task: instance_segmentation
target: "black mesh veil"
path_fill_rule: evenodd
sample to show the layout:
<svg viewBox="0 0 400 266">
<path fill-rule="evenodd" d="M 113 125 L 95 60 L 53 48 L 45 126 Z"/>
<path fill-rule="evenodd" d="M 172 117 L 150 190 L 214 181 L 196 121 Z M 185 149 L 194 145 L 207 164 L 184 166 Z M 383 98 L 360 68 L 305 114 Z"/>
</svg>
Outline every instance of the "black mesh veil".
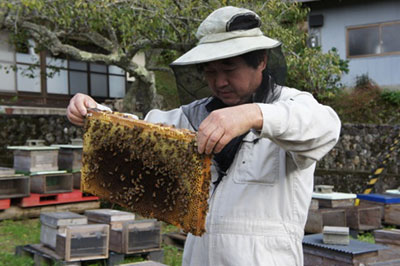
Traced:
<svg viewBox="0 0 400 266">
<path fill-rule="evenodd" d="M 187 104 L 195 100 L 207 97 L 212 95 L 212 93 L 204 79 L 201 68 L 195 64 L 190 65 L 171 65 L 175 75 L 179 98 L 182 105 Z M 272 48 L 266 50 L 267 56 L 267 67 L 263 74 L 263 83 L 260 88 L 256 93 L 253 98 L 255 102 L 271 102 L 275 100 L 279 93 L 274 90 L 277 84 L 283 86 L 285 82 L 287 69 L 286 68 L 286 62 L 283 54 L 280 45 L 279 46 Z"/>
</svg>

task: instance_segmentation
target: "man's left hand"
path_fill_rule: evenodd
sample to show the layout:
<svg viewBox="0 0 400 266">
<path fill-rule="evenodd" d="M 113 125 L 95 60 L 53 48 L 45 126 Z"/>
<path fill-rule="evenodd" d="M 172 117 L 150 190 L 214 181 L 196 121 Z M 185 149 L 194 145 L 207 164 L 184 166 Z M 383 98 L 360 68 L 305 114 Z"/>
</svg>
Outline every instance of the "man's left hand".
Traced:
<svg viewBox="0 0 400 266">
<path fill-rule="evenodd" d="M 218 153 L 234 138 L 243 134 L 251 129 L 260 130 L 262 129 L 263 121 L 261 110 L 257 104 L 245 104 L 236 106 L 219 109 L 214 111 L 200 124 L 198 134 L 197 136 L 198 148 L 199 153 L 204 153 L 209 154 L 214 153 Z"/>
</svg>

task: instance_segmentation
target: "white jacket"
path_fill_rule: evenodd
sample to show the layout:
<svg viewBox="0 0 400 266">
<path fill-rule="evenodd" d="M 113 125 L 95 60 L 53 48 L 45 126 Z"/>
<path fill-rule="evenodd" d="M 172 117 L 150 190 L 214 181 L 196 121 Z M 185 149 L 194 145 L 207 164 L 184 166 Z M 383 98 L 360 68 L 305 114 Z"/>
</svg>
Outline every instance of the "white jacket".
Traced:
<svg viewBox="0 0 400 266">
<path fill-rule="evenodd" d="M 214 187 L 210 188 L 209 210 L 206 221 L 206 232 L 201 238 L 189 234 L 185 246 L 183 257 L 183 265 L 201 266 L 240 265 L 277 265 L 282 266 L 303 265 L 302 239 L 313 187 L 313 177 L 316 161 L 322 158 L 337 142 L 340 130 L 340 120 L 332 108 L 320 104 L 308 93 L 284 87 L 278 100 L 271 104 L 259 104 L 263 115 L 263 127 L 261 132 L 252 131 L 246 135 L 240 148 L 226 175 L 213 193 Z M 162 122 L 175 125 L 176 127 L 193 129 L 181 108 L 165 112 L 158 110 L 151 111 L 145 119 L 151 122 Z M 217 177 L 216 168 L 212 168 L 212 177 L 214 181 Z"/>
</svg>

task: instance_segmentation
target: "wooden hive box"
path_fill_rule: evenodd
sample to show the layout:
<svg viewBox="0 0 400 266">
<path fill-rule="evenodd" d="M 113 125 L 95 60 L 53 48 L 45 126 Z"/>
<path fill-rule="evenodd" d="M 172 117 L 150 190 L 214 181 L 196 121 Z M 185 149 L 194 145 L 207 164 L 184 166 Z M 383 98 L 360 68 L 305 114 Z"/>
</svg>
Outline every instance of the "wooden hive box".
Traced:
<svg viewBox="0 0 400 266">
<path fill-rule="evenodd" d="M 71 225 L 80 225 L 87 224 L 87 217 L 82 215 L 77 214 L 72 212 L 46 212 L 40 214 L 41 228 L 40 239 L 41 243 L 53 249 L 56 249 L 56 242 L 57 234 L 61 234 L 65 233 L 66 226 Z"/>
<path fill-rule="evenodd" d="M 321 208 L 341 208 L 354 206 L 354 203 L 357 196 L 356 194 L 348 193 L 337 192 L 325 193 L 313 192 L 312 194 L 312 198 L 318 200 L 319 206 Z"/>
<path fill-rule="evenodd" d="M 53 145 L 51 146 L 59 147 L 58 162 L 58 166 L 60 170 L 65 170 L 73 172 L 79 171 L 82 167 L 82 150 L 83 146 L 82 144 L 78 145 L 68 144 L 62 144 L 64 145 L 56 144 L 58 145 Z"/>
<path fill-rule="evenodd" d="M 374 230 L 374 234 L 375 242 L 379 244 L 391 245 L 395 246 L 400 247 L 400 229 L 382 229 L 380 230 Z"/>
<path fill-rule="evenodd" d="M 53 193 L 59 193 L 72 192 L 73 188 L 73 177 L 71 173 L 67 173 L 64 171 L 56 171 L 52 172 L 40 172 L 36 174 L 30 176 L 31 180 L 31 192 L 34 193 L 46 194 Z"/>
<path fill-rule="evenodd" d="M 110 250 L 120 253 L 128 254 L 135 253 L 145 250 L 160 249 L 161 247 L 161 223 L 154 219 L 149 219 L 147 220 L 139 220 L 127 222 L 124 223 L 122 228 L 117 228 L 111 229 L 110 234 Z"/>
<path fill-rule="evenodd" d="M 371 265 L 367 262 L 375 261 L 381 250 L 387 249 L 386 247 L 378 244 L 373 244 L 356 240 L 350 239 L 349 245 L 336 245 L 324 244 L 322 238 L 323 238 L 322 234 L 314 234 L 312 235 L 306 235 L 303 240 L 304 266 L 313 266 L 318 265 L 325 266 L 329 266 L 333 265 L 338 266 L 352 266 Z M 386 263 L 381 265 L 387 265 Z"/>
<path fill-rule="evenodd" d="M 120 205 L 144 217 L 153 218 L 170 223 L 196 235 L 202 235 L 205 231 L 205 219 L 208 208 L 208 200 L 211 175 L 210 170 L 211 156 L 197 153 L 196 133 L 188 130 L 175 128 L 168 126 L 141 121 L 124 114 L 89 110 L 84 129 L 83 165 L 82 170 L 82 189 L 87 192 Z"/>
<path fill-rule="evenodd" d="M 57 234 L 56 245 L 56 253 L 66 261 L 70 261 L 91 260 L 108 258 L 109 244 L 109 225 L 101 224 L 89 224 L 85 225 L 72 225 L 66 226 L 64 233 Z"/>
<path fill-rule="evenodd" d="M 377 194 L 374 193 L 370 194 L 360 194 L 356 196 L 360 199 L 360 206 L 377 206 L 381 207 L 382 216 L 382 220 L 387 224 L 394 225 L 400 225 L 400 195 L 392 193 L 382 194 Z"/>
<path fill-rule="evenodd" d="M 72 172 L 73 180 L 73 188 L 76 189 L 81 189 L 81 171 L 75 171 L 77 172 Z"/>
<path fill-rule="evenodd" d="M 0 176 L 9 175 L 14 175 L 15 173 L 15 169 L 11 168 L 4 167 L 0 167 Z"/>
<path fill-rule="evenodd" d="M 346 214 L 345 210 L 341 209 L 319 209 L 315 210 L 309 210 L 307 220 L 305 227 L 305 232 L 310 233 L 322 233 L 324 226 L 346 226 Z"/>
<path fill-rule="evenodd" d="M 11 175 L 0 175 L 0 199 L 16 198 L 27 197 L 30 195 L 30 180 L 29 176 L 15 174 Z"/>
<path fill-rule="evenodd" d="M 364 231 L 365 230 L 372 230 L 377 229 L 382 227 L 381 218 L 381 208 L 377 206 L 366 207 L 360 206 L 354 206 L 350 208 L 346 208 L 347 226 L 352 229 Z"/>
<path fill-rule="evenodd" d="M 106 224 L 110 225 L 110 229 L 117 228 L 121 229 L 122 228 L 124 223 L 126 222 L 130 222 L 135 220 L 135 215 L 134 213 L 116 210 L 110 209 L 96 209 L 94 210 L 89 210 L 85 211 L 85 216 L 89 217 L 88 218 L 88 222 L 91 223 L 95 223 Z"/>
<path fill-rule="evenodd" d="M 28 173 L 44 171 L 51 171 L 58 170 L 58 156 L 59 148 L 51 146 L 8 146 L 7 148 L 13 151 L 14 155 L 14 159 L 13 168 L 18 172 Z"/>
</svg>

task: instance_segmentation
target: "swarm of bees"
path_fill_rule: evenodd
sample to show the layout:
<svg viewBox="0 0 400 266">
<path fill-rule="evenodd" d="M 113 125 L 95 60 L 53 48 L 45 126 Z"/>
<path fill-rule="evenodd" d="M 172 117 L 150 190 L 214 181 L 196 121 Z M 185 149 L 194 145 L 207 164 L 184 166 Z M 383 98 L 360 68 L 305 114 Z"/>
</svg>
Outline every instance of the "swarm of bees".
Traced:
<svg viewBox="0 0 400 266">
<path fill-rule="evenodd" d="M 82 173 L 82 190 L 123 206 L 145 217 L 155 218 L 177 226 L 195 235 L 202 235 L 205 231 L 205 218 L 208 207 L 207 199 L 209 194 L 211 157 L 197 152 L 195 133 L 184 129 L 178 129 L 160 124 L 154 124 L 134 119 L 128 116 L 115 112 L 100 111 L 95 109 L 89 111 L 84 128 L 83 160 Z"/>
</svg>

